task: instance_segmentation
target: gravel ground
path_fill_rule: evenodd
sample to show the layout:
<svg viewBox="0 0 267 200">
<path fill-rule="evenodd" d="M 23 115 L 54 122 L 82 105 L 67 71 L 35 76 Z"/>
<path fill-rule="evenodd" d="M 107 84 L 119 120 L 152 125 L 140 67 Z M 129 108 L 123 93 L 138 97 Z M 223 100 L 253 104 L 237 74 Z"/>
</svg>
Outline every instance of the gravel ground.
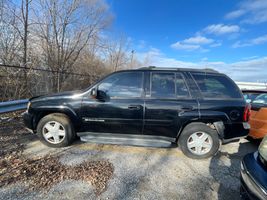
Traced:
<svg viewBox="0 0 267 200">
<path fill-rule="evenodd" d="M 156 148 L 136 147 L 109 145 L 100 145 L 77 142 L 68 148 L 56 149 L 52 149 L 42 145 L 38 140 L 32 139 L 25 142 L 25 146 L 24 155 L 30 157 L 47 155 L 52 153 L 57 155 L 61 164 L 69 166 L 77 166 L 85 161 L 109 161 L 114 167 L 114 172 L 112 177 L 108 183 L 107 189 L 99 195 L 96 195 L 92 185 L 80 180 L 65 180 L 45 192 L 39 191 L 28 191 L 26 183 L 18 183 L 0 188 L 0 200 L 15 199 L 154 199 L 239 199 L 239 179 L 240 161 L 245 154 L 256 151 L 257 146 L 243 138 L 240 142 L 223 145 L 220 152 L 213 158 L 202 160 L 193 160 L 185 157 L 178 148 Z"/>
</svg>

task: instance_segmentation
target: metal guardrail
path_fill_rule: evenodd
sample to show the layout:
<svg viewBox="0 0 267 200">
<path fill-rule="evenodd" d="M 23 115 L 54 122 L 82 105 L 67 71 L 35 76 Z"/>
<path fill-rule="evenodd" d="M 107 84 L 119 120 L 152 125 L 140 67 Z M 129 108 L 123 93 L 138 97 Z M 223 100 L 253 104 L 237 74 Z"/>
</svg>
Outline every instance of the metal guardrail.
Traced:
<svg viewBox="0 0 267 200">
<path fill-rule="evenodd" d="M 24 100 L 19 100 L 3 102 L 0 102 L 0 114 L 5 113 L 21 110 L 23 110 L 27 108 L 27 104 L 29 100 L 27 99 L 22 99 Z"/>
<path fill-rule="evenodd" d="M 239 87 L 241 89 L 246 89 L 250 90 L 248 89 L 255 90 L 265 90 L 267 89 L 267 85 L 266 83 L 262 83 L 248 82 L 236 82 L 236 83 Z"/>
</svg>

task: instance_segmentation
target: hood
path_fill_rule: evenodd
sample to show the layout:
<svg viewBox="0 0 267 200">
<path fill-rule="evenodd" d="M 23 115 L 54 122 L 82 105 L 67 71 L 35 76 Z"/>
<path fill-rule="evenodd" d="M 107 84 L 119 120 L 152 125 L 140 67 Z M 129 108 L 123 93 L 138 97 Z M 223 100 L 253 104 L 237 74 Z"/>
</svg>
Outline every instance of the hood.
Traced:
<svg viewBox="0 0 267 200">
<path fill-rule="evenodd" d="M 34 102 L 34 101 L 45 100 L 49 100 L 63 98 L 68 98 L 74 96 L 72 95 L 77 95 L 82 93 L 82 91 L 80 90 L 76 90 L 74 91 L 69 91 L 57 93 L 44 95 L 36 96 L 29 99 L 29 101 Z"/>
</svg>

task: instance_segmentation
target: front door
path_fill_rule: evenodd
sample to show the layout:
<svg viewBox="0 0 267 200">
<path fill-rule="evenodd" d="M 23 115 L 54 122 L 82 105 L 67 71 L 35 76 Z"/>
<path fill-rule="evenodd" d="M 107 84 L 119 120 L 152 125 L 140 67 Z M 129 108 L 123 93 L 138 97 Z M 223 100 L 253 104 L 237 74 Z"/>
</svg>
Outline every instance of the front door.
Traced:
<svg viewBox="0 0 267 200">
<path fill-rule="evenodd" d="M 85 97 L 82 104 L 81 115 L 83 123 L 83 127 L 84 131 L 91 132 L 113 133 L 132 134 L 142 134 L 143 122 L 144 101 L 143 98 L 143 72 L 133 71 L 129 72 L 123 72 L 115 73 L 109 76 L 99 83 L 96 87 L 98 92 L 105 94 L 105 99 L 94 98 L 91 96 Z"/>
</svg>

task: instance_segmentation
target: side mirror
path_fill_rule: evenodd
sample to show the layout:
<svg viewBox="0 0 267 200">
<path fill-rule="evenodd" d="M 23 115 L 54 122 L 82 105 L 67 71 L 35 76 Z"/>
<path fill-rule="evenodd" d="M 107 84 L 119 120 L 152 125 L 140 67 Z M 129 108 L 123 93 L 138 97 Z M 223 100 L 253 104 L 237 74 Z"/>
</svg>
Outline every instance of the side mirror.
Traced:
<svg viewBox="0 0 267 200">
<path fill-rule="evenodd" d="M 101 101 L 106 101 L 108 99 L 108 95 L 106 94 L 107 93 L 101 90 L 98 90 L 97 93 L 97 99 L 99 99 Z"/>
<path fill-rule="evenodd" d="M 97 89 L 95 88 L 94 87 L 91 91 L 90 95 L 95 98 L 97 97 Z"/>
<path fill-rule="evenodd" d="M 104 91 L 100 90 L 96 89 L 98 88 L 93 88 L 90 93 L 91 97 L 92 97 L 101 101 L 106 101 L 108 98 L 108 96 Z"/>
</svg>

